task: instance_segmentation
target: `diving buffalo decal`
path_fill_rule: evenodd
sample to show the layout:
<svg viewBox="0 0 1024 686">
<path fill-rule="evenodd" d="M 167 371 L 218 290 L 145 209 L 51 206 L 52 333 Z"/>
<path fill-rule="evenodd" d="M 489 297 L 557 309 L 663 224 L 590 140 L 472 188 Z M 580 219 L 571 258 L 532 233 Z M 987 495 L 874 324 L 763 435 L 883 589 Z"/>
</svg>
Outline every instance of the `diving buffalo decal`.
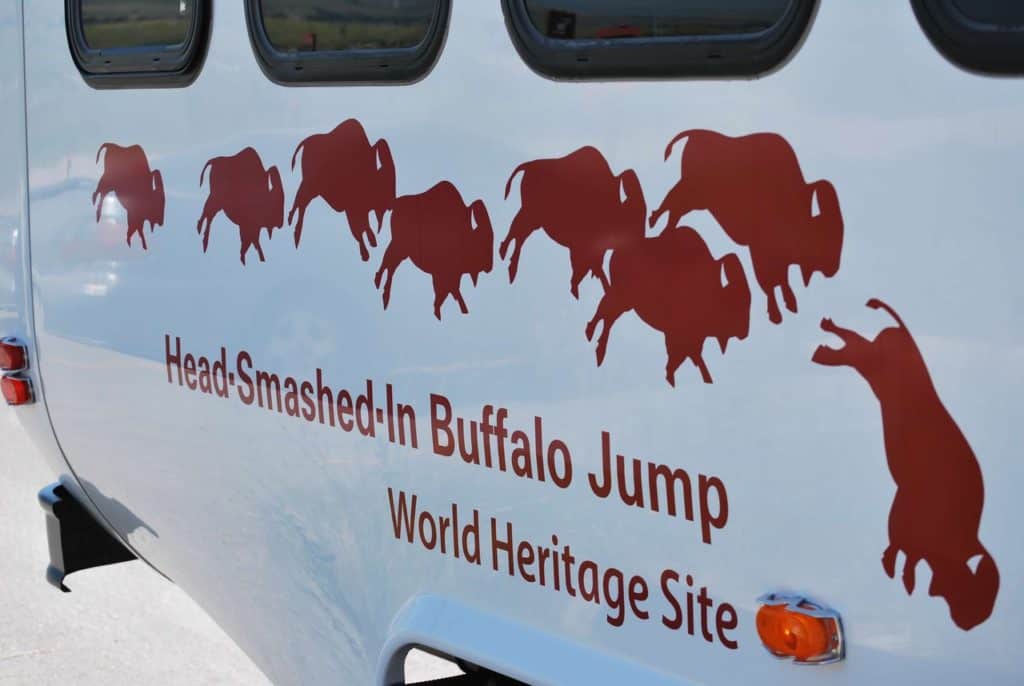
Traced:
<svg viewBox="0 0 1024 686">
<path fill-rule="evenodd" d="M 991 616 L 999 586 L 999 572 L 993 559 L 977 536 L 985 498 L 980 466 L 968 442 L 939 397 L 919 348 L 900 316 L 884 302 L 872 298 L 866 306 L 887 312 L 896 324 L 881 331 L 873 341 L 824 318 L 820 328 L 842 340 L 841 348 L 819 346 L 811 359 L 819 365 L 851 367 L 865 379 L 880 403 L 885 447 L 889 469 L 897 488 L 889 516 L 889 544 L 881 556 L 883 569 L 891 579 L 896 573 L 897 552 L 906 554 L 901 578 L 908 595 L 914 591 L 916 565 L 924 559 L 933 572 L 928 594 L 945 598 L 954 624 L 967 631 Z"/>
<path fill-rule="evenodd" d="M 703 353 L 709 338 L 725 353 L 730 340 L 744 341 L 750 333 L 753 299 L 748 276 L 737 251 L 715 257 L 701 233 L 681 222 L 692 211 L 708 211 L 734 246 L 747 250 L 770 323 L 781 324 L 784 309 L 796 314 L 799 304 L 787 274 L 797 266 L 806 288 L 816 272 L 832 278 L 840 269 L 845 226 L 836 190 L 828 180 L 807 181 L 790 142 L 774 132 L 734 136 L 694 128 L 675 135 L 664 151 L 665 162 L 681 147 L 679 178 L 650 215 L 638 174 L 629 168 L 616 172 L 599 149 L 587 145 L 562 156 L 525 161 L 512 171 L 503 190 L 508 203 L 519 178 L 518 208 L 497 253 L 507 264 L 510 285 L 516 282 L 525 242 L 538 230 L 567 252 L 570 295 L 579 300 L 581 284 L 588 275 L 599 283 L 603 294 L 582 333 L 593 343 L 598 367 L 606 360 L 615 323 L 629 311 L 665 338 L 665 381 L 675 387 L 679 368 L 689 359 L 705 384 L 714 381 Z M 880 403 L 886 459 L 897 490 L 889 515 L 889 543 L 882 555 L 883 570 L 891 578 L 899 571 L 907 593 L 914 591 L 916 566 L 923 559 L 933 571 L 929 594 L 945 598 L 954 624 L 967 631 L 991 616 L 999 587 L 999 571 L 978 536 L 984 498 L 981 469 L 972 449 L 938 395 L 920 351 L 899 314 L 876 298 L 867 303 L 895 321 L 872 341 L 825 318 L 820 328 L 842 340 L 841 347 L 818 346 L 811 359 L 819 365 L 853 367 L 866 381 Z M 398 195 L 395 161 L 385 139 L 371 143 L 360 121 L 348 118 L 329 132 L 310 135 L 296 146 L 290 166 L 302 176 L 287 218 L 298 249 L 308 206 L 318 197 L 346 220 L 362 261 L 369 261 L 386 224 L 390 228 L 373 281 L 387 311 L 396 270 L 407 260 L 433 281 L 433 315 L 441 321 L 443 306 L 450 297 L 464 315 L 470 312 L 461 288 L 466 275 L 475 284 L 494 267 L 495 235 L 484 199 L 467 202 L 452 181 L 442 181 L 420 193 Z M 276 166 L 266 167 L 255 149 L 248 147 L 233 155 L 209 159 L 199 178 L 210 190 L 196 227 L 206 253 L 214 217 L 222 211 L 239 229 L 241 264 L 251 248 L 265 261 L 260 238 L 285 224 L 283 182 Z M 127 213 L 127 245 L 136 234 L 147 250 L 143 227 L 163 225 L 165 200 L 162 174 L 151 168 L 142 147 L 103 143 L 96 155 L 105 168 L 92 197 L 99 222 L 104 197 L 113 192 Z M 906 554 L 903 570 L 896 570 L 898 552 Z"/>
<path fill-rule="evenodd" d="M 103 202 L 107 195 L 113 193 L 124 208 L 127 216 L 127 245 L 131 247 L 132 235 L 138 235 L 143 249 L 148 250 L 144 229 L 145 223 L 149 221 L 151 233 L 164 222 L 165 199 L 163 180 L 159 170 L 151 170 L 145 152 L 138 144 L 125 147 L 110 142 L 102 144 L 96 154 L 97 165 L 103 156 L 104 171 L 92 196 L 97 222 L 101 219 Z"/>
</svg>

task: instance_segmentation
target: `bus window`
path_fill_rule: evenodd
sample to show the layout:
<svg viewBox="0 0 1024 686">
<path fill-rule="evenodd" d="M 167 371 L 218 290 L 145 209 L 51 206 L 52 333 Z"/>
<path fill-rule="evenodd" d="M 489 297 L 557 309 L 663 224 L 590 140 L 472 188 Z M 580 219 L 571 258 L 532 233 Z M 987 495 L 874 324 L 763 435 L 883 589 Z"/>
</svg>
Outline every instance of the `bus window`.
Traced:
<svg viewBox="0 0 1024 686">
<path fill-rule="evenodd" d="M 620 2 L 596 3 L 585 0 L 524 0 L 529 16 L 535 28 L 549 38 L 560 39 L 605 39 L 703 36 L 756 34 L 769 30 L 783 17 L 790 0 L 765 0 L 744 3 L 730 2 L 716 3 L 664 0 L 624 0 Z"/>
<path fill-rule="evenodd" d="M 375 81 L 408 82 L 424 76 L 434 64 L 444 37 L 451 0 L 246 0 L 251 40 L 262 68 L 272 80 L 281 83 L 336 83 Z"/>
<path fill-rule="evenodd" d="M 67 0 L 65 18 L 70 51 L 85 80 L 95 87 L 132 87 L 172 85 L 188 85 L 198 73 L 205 47 L 209 21 L 209 0 Z"/>
<path fill-rule="evenodd" d="M 546 76 L 569 78 L 592 78 L 662 76 L 751 76 L 774 69 L 792 53 L 806 29 L 814 8 L 814 0 L 724 0 L 715 3 L 693 0 L 503 0 L 506 17 L 519 52 L 530 66 Z"/>
<path fill-rule="evenodd" d="M 1024 4 L 1017 0 L 912 0 L 914 11 L 925 33 L 938 51 L 954 64 L 971 71 L 996 74 L 1024 74 Z"/>
</svg>

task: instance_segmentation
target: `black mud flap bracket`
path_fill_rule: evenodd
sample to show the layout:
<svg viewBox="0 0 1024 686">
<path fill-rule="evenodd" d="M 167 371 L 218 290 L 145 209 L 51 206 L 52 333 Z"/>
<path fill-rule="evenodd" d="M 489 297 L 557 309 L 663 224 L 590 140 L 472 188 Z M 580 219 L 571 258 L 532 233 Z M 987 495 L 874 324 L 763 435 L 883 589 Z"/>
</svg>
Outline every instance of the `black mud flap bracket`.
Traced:
<svg viewBox="0 0 1024 686">
<path fill-rule="evenodd" d="M 41 490 L 38 496 L 40 504 L 46 514 L 46 525 L 50 559 L 46 572 L 47 582 L 65 592 L 71 592 L 63 583 L 66 576 L 81 570 L 129 561 L 136 559 L 135 555 L 98 523 L 88 511 L 78 503 L 60 483 L 50 485 Z"/>
</svg>

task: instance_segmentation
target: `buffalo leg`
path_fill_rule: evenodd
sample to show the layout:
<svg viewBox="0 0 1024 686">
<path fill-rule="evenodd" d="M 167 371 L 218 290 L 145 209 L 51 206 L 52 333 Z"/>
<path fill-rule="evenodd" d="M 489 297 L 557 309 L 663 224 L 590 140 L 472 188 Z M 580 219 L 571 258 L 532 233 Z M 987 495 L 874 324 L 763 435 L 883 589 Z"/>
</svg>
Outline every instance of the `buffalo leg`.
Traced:
<svg viewBox="0 0 1024 686">
<path fill-rule="evenodd" d="M 129 220 L 129 237 L 132 232 L 137 233 L 141 240 L 143 249 L 148 251 L 148 247 L 144 231 L 144 221 L 135 222 L 135 219 L 130 217 Z"/>
<path fill-rule="evenodd" d="M 782 322 L 782 316 L 773 290 L 766 291 L 767 301 L 767 308 L 769 319 L 773 324 L 778 324 Z"/>
<path fill-rule="evenodd" d="M 461 288 L 457 285 L 455 289 L 451 291 L 452 295 L 455 299 L 460 308 L 461 314 L 468 314 L 469 312 L 468 308 L 461 293 Z"/>
<path fill-rule="evenodd" d="M 694 353 L 688 350 L 686 346 L 678 341 L 672 339 L 666 333 L 665 342 L 667 355 L 666 372 L 666 379 L 671 386 L 675 387 L 675 374 L 689 356 L 700 372 L 703 381 L 707 384 L 714 383 L 699 349 Z"/>
<path fill-rule="evenodd" d="M 883 553 L 881 560 L 882 562 L 883 569 L 889 578 L 894 578 L 895 574 L 895 568 L 896 556 L 898 552 L 896 546 L 890 543 Z"/>
<path fill-rule="evenodd" d="M 204 206 L 202 214 L 197 224 L 197 233 L 203 234 L 203 252 L 207 252 L 210 231 L 212 220 L 220 210 L 211 196 L 207 201 Z"/>
<path fill-rule="evenodd" d="M 586 256 L 582 256 L 578 251 L 574 251 L 570 248 L 570 262 L 572 271 L 570 282 L 570 291 L 574 298 L 579 299 L 579 286 L 583 279 L 591 270 L 591 262 Z"/>
<path fill-rule="evenodd" d="M 775 293 L 776 284 L 787 283 L 786 273 L 784 270 L 780 279 L 775 278 L 775 274 L 768 274 L 769 270 L 762 260 L 763 255 L 751 249 L 750 253 L 755 279 L 767 299 L 767 311 L 769 319 L 773 324 L 781 324 L 782 316 Z"/>
<path fill-rule="evenodd" d="M 112 189 L 104 185 L 103 181 L 101 180 L 93 194 L 92 201 L 96 206 L 96 221 L 99 222 L 101 217 L 102 209 L 102 201 L 108 193 L 110 193 Z M 99 198 L 100 202 L 96 203 Z"/>
<path fill-rule="evenodd" d="M 203 234 L 202 242 L 203 252 L 207 252 L 208 245 L 210 233 L 210 225 L 211 224 L 207 223 L 205 230 Z"/>
<path fill-rule="evenodd" d="M 378 246 L 377 239 L 370 220 L 370 209 L 367 209 L 363 215 L 365 218 L 365 226 L 364 233 L 368 242 L 370 247 L 375 248 Z"/>
<path fill-rule="evenodd" d="M 780 324 L 782 321 L 782 315 L 778 303 L 775 291 L 775 284 L 764 278 L 758 270 L 758 263 L 754 260 L 754 270 L 756 279 L 767 300 L 767 311 L 770 322 L 774 324 Z M 751 256 L 753 260 L 753 252 Z"/>
<path fill-rule="evenodd" d="M 794 313 L 798 312 L 795 295 L 789 283 L 788 278 L 784 278 L 780 284 L 781 289 L 785 306 L 790 312 Z"/>
<path fill-rule="evenodd" d="M 255 246 L 260 262 L 266 262 L 264 252 L 259 241 L 258 237 L 253 245 Z"/>
<path fill-rule="evenodd" d="M 606 292 L 611 288 L 609 279 L 604 269 L 604 261 L 605 251 L 601 251 L 596 257 L 594 264 L 595 266 L 591 268 L 591 274 L 600 281 L 605 292 Z"/>
<path fill-rule="evenodd" d="M 709 384 L 713 383 L 713 381 L 702 354 L 699 353 L 691 357 L 701 374 L 703 380 L 705 384 Z"/>
<path fill-rule="evenodd" d="M 586 326 L 586 336 L 588 340 L 592 340 L 598 323 L 602 323 L 602 330 L 597 343 L 596 352 L 597 366 L 601 366 L 605 357 L 612 327 L 619 317 L 631 308 L 627 307 L 612 291 L 605 293 L 600 302 L 594 316 Z"/>
<path fill-rule="evenodd" d="M 529 236 L 540 227 L 530 220 L 522 208 L 517 214 L 507 236 L 499 246 L 499 256 L 504 260 L 510 246 L 514 241 L 515 245 L 509 263 L 509 279 L 510 283 L 515 281 L 523 245 Z"/>
<path fill-rule="evenodd" d="M 240 253 L 240 259 L 243 266 L 246 265 L 246 255 L 249 249 L 253 244 L 253 242 L 249 236 L 248 232 L 240 227 L 239 229 L 240 233 L 240 242 L 241 246 Z"/>
<path fill-rule="evenodd" d="M 380 289 L 382 276 L 383 278 L 385 271 L 387 274 L 383 290 L 383 303 L 384 309 L 387 309 L 390 299 L 392 282 L 394 274 L 398 267 L 405 258 L 396 246 L 393 237 L 392 241 L 386 250 L 380 267 L 375 275 L 374 282 L 376 287 Z"/>
<path fill-rule="evenodd" d="M 675 387 L 675 373 L 685 361 L 688 355 L 680 346 L 674 345 L 667 333 L 665 336 L 665 343 L 667 356 L 666 369 L 666 379 L 670 386 Z"/>
<path fill-rule="evenodd" d="M 207 199 L 201 215 L 197 223 L 197 234 L 202 233 L 204 221 L 208 225 L 211 223 L 213 218 L 221 209 L 215 204 L 213 196 Z"/>
<path fill-rule="evenodd" d="M 360 257 L 363 262 L 368 261 L 370 256 L 365 241 L 367 236 L 372 247 L 376 247 L 376 240 L 371 229 L 367 213 L 352 212 L 348 211 L 346 213 L 348 220 L 351 233 L 359 245 Z"/>
<path fill-rule="evenodd" d="M 916 584 L 916 567 L 921 558 L 916 555 L 907 554 L 902 576 L 903 585 L 908 594 L 912 594 Z"/>
<path fill-rule="evenodd" d="M 301 238 L 305 212 L 308 205 L 317 196 L 307 189 L 307 185 L 304 181 L 300 186 L 293 201 L 293 205 L 289 212 L 288 219 L 289 226 L 293 223 L 294 215 L 298 212 L 298 220 L 295 225 L 294 234 L 294 242 L 297 249 Z"/>
<path fill-rule="evenodd" d="M 210 234 L 211 222 L 207 221 L 203 235 L 202 242 L 203 252 L 206 253 L 207 251 Z"/>
<path fill-rule="evenodd" d="M 440 321 L 441 319 L 441 308 L 444 302 L 450 293 L 449 287 L 445 284 L 441 278 L 435 275 L 433 278 L 433 285 L 435 296 L 433 305 L 435 317 Z"/>
</svg>

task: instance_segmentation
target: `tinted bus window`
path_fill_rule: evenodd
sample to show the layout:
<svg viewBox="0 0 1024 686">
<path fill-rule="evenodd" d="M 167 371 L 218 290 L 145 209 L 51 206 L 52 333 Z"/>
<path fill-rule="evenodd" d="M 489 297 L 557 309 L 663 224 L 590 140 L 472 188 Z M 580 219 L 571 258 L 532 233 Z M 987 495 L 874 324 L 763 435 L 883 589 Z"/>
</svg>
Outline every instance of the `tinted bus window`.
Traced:
<svg viewBox="0 0 1024 686">
<path fill-rule="evenodd" d="M 92 49 L 101 49 L 152 46 L 172 46 L 184 43 L 189 33 L 192 17 L 194 0 L 80 0 L 81 19 L 86 45 Z"/>
<path fill-rule="evenodd" d="M 440 52 L 450 12 L 451 0 L 246 0 L 246 10 L 251 42 L 261 67 L 269 79 L 282 84 L 310 83 L 337 84 L 360 82 L 411 82 L 424 76 L 434 64 Z"/>
<path fill-rule="evenodd" d="M 279 51 L 323 51 L 378 50 L 414 47 L 422 42 L 427 33 L 436 9 L 437 1 L 431 0 L 260 0 L 264 26 L 271 44 Z"/>
<path fill-rule="evenodd" d="M 956 65 L 975 72 L 1011 75 L 1024 75 L 1024 3 L 1020 0 L 911 0 L 916 16 L 925 33 L 939 52 Z"/>
<path fill-rule="evenodd" d="M 768 30 L 781 19 L 790 3 L 789 0 L 733 0 L 718 2 L 698 0 L 525 0 L 531 21 L 536 29 L 549 38 L 564 39 L 601 39 L 700 36 L 716 36 L 732 34 L 753 34 Z"/>
<path fill-rule="evenodd" d="M 811 21 L 816 0 L 502 0 L 506 21 L 518 51 L 528 65 L 544 75 L 557 78 L 586 79 L 708 76 L 757 76 L 778 67 L 794 52 Z"/>
<path fill-rule="evenodd" d="M 979 23 L 1001 28 L 1024 27 L 1024 3 L 1019 0 L 954 0 L 955 7 L 968 19 Z"/>
<path fill-rule="evenodd" d="M 211 0 L 65 0 L 65 23 L 71 56 L 86 82 L 96 88 L 173 87 L 186 86 L 197 77 L 205 56 L 210 24 Z"/>
</svg>

